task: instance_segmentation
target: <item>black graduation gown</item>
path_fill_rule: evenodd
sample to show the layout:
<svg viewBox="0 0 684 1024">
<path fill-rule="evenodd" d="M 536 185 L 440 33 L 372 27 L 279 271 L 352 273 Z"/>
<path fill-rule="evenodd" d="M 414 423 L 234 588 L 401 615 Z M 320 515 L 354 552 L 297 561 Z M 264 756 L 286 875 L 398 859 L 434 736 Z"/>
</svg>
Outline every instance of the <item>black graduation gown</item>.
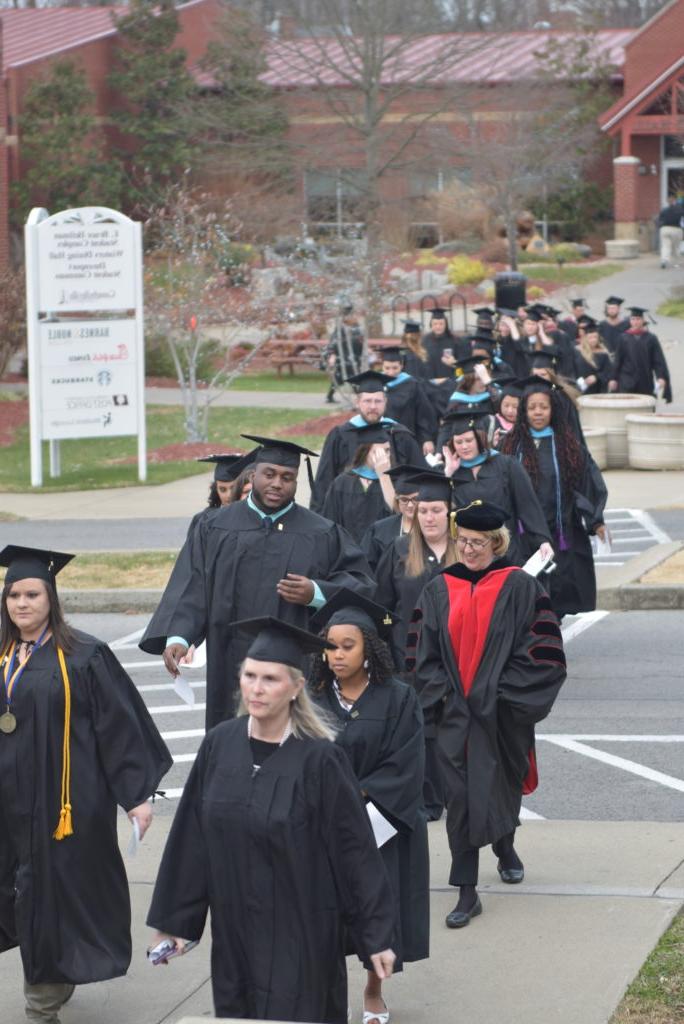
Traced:
<svg viewBox="0 0 684 1024">
<path fill-rule="evenodd" d="M 608 389 L 608 383 L 613 373 L 613 363 L 609 354 L 605 352 L 598 352 L 594 353 L 595 366 L 590 363 L 577 347 L 574 352 L 574 378 L 585 378 L 593 375 L 597 378 L 596 382 L 588 387 L 582 394 L 589 395 L 606 393 Z"/>
<path fill-rule="evenodd" d="M 335 741 L 347 754 L 361 789 L 399 832 L 380 848 L 393 892 L 397 935 L 395 972 L 400 971 L 403 963 L 427 958 L 429 954 L 429 857 L 427 827 L 423 807 L 424 740 L 422 716 L 415 690 L 399 680 L 394 679 L 383 685 L 370 684 L 348 712 L 342 706 L 330 687 L 311 697 L 328 715 L 338 719 L 340 729 Z"/>
<path fill-rule="evenodd" d="M 472 469 L 460 465 L 451 478 L 454 486 L 453 499 L 455 507 L 464 507 L 478 498 L 496 504 L 507 513 L 506 525 L 511 535 L 511 542 L 507 558 L 513 564 L 522 566 L 544 541 L 553 542 L 544 514 L 527 472 L 517 459 L 507 455 L 492 454 L 480 465 L 477 478 Z"/>
<path fill-rule="evenodd" d="M 502 357 L 511 368 L 514 375 L 519 379 L 523 379 L 530 375 L 531 360 L 527 343 L 525 338 L 521 338 L 517 340 L 513 339 L 512 336 L 501 336 L 498 341 Z"/>
<path fill-rule="evenodd" d="M 353 772 L 343 751 L 328 741 L 291 737 L 254 772 L 246 716 L 220 725 L 206 735 L 186 784 L 163 855 L 148 917 L 149 925 L 171 935 L 199 940 L 211 909 L 213 998 L 217 1017 L 347 1024 L 347 995 L 343 921 L 364 958 L 393 946 L 394 918 L 391 890 Z"/>
<path fill-rule="evenodd" d="M 12 701 L 18 724 L 14 733 L 0 737 L 0 951 L 19 945 L 27 982 L 84 984 L 125 975 L 131 955 L 129 888 L 117 840 L 117 804 L 127 811 L 144 803 L 153 793 L 173 762 L 137 690 L 105 643 L 78 631 L 73 653 L 66 656 L 71 692 L 71 798 L 74 834 L 58 841 L 52 837 L 59 818 L 64 717 L 64 687 L 55 648 L 50 640 L 32 655 L 15 688 Z"/>
<path fill-rule="evenodd" d="M 599 333 L 606 346 L 613 355 L 618 345 L 619 337 L 630 328 L 630 322 L 628 318 L 620 320 L 615 326 L 605 319 L 599 323 Z"/>
<path fill-rule="evenodd" d="M 618 380 L 618 392 L 650 395 L 654 395 L 655 383 L 654 378 L 662 378 L 667 382 L 664 397 L 667 402 L 672 402 L 672 392 L 668 366 L 658 338 L 653 333 L 646 331 L 637 332 L 629 330 L 620 336 L 615 353 L 613 373 L 611 379 Z"/>
<path fill-rule="evenodd" d="M 162 653 L 168 636 L 181 636 L 190 644 L 207 639 L 207 729 L 233 715 L 239 668 L 249 645 L 249 638 L 231 632 L 230 624 L 240 619 L 270 614 L 305 629 L 314 610 L 282 600 L 276 592 L 276 584 L 289 573 L 301 574 L 316 582 L 327 600 L 343 586 L 373 597 L 375 586 L 360 548 L 343 528 L 296 504 L 273 524 L 263 520 L 244 500 L 219 509 L 214 516 L 207 517 L 189 539 L 191 570 L 168 624 L 168 633 L 162 636 L 148 636 L 142 648 L 149 653 Z"/>
<path fill-rule="evenodd" d="M 416 577 L 407 576 L 405 570 L 405 562 L 408 555 L 409 536 L 405 535 L 396 539 L 391 546 L 387 548 L 381 558 L 376 571 L 376 577 L 378 584 L 375 600 L 380 604 L 394 613 L 397 619 L 393 627 L 391 645 L 396 667 L 401 673 L 407 673 L 410 679 L 412 666 L 406 664 L 406 641 L 414 610 L 424 586 L 442 567 L 430 548 L 424 544 L 424 559 L 426 568 L 422 574 Z"/>
<path fill-rule="evenodd" d="M 362 538 L 372 524 L 391 515 L 391 511 L 386 504 L 379 480 L 372 480 L 366 489 L 357 474 L 350 470 L 343 473 L 335 479 L 327 492 L 322 510 L 322 515 L 347 530 L 357 543 L 361 543 Z"/>
<path fill-rule="evenodd" d="M 170 631 L 170 624 L 176 612 L 178 601 L 183 592 L 192 572 L 192 554 L 195 531 L 199 524 L 219 510 L 215 508 L 206 508 L 192 518 L 186 535 L 186 539 L 176 558 L 172 571 L 159 604 L 148 624 L 139 643 L 141 649 L 150 653 L 160 653 L 164 648 L 155 643 L 155 638 L 166 638 L 173 635 Z M 198 637 L 196 642 L 201 642 L 205 637 Z"/>
<path fill-rule="evenodd" d="M 559 354 L 557 360 L 556 372 L 560 375 L 570 380 L 574 379 L 574 355 L 575 347 L 574 340 L 569 337 L 564 331 L 559 329 L 550 331 L 548 336 L 558 350 Z"/>
<path fill-rule="evenodd" d="M 361 540 L 361 547 L 370 567 L 371 571 L 374 575 L 383 553 L 393 542 L 401 536 L 401 530 L 402 518 L 401 514 L 395 514 L 379 520 L 368 528 Z"/>
<path fill-rule="evenodd" d="M 415 379 L 423 381 L 429 379 L 429 370 L 428 363 L 407 348 L 404 352 L 404 370 Z"/>
<path fill-rule="evenodd" d="M 357 428 L 352 421 L 333 428 L 326 437 L 320 456 L 310 503 L 311 510 L 321 511 L 327 493 L 334 479 L 350 466 L 358 445 Z M 387 420 L 382 423 L 389 432 L 394 464 L 407 464 L 420 466 L 425 464 L 421 449 L 412 433 L 401 424 L 393 424 Z"/>
<path fill-rule="evenodd" d="M 420 599 L 416 624 L 417 664 L 416 671 L 427 739 L 436 738 L 448 800 L 447 829 L 452 856 L 487 845 L 513 832 L 517 826 L 522 794 L 535 788 L 534 725 L 548 715 L 566 675 L 561 633 L 547 596 L 537 580 L 500 558 L 482 573 L 472 573 L 460 564 L 451 565 L 425 587 Z"/>
<path fill-rule="evenodd" d="M 409 377 L 394 385 L 387 385 L 386 390 L 387 400 L 386 415 L 406 427 L 414 436 L 420 445 L 427 441 L 433 441 L 436 433 L 437 419 L 435 412 L 428 399 L 425 382 L 421 382 Z"/>
<path fill-rule="evenodd" d="M 557 503 L 556 476 L 553 462 L 551 438 L 542 438 L 537 449 L 539 467 L 537 493 L 551 535 L 555 553 L 556 570 L 543 576 L 543 582 L 549 593 L 554 610 L 559 617 L 580 612 L 593 611 L 596 607 L 596 580 L 593 556 L 589 536 L 603 522 L 607 491 L 602 475 L 588 451 L 584 449 L 584 472 L 578 489 L 570 496 L 561 493 L 563 544 L 557 534 Z"/>
<path fill-rule="evenodd" d="M 464 337 L 458 337 L 450 332 L 437 336 L 429 332 L 422 338 L 422 343 L 427 355 L 428 378 L 433 379 L 442 377 L 452 369 L 442 362 L 443 353 L 452 352 L 457 361 L 470 355 L 470 344 Z"/>
</svg>

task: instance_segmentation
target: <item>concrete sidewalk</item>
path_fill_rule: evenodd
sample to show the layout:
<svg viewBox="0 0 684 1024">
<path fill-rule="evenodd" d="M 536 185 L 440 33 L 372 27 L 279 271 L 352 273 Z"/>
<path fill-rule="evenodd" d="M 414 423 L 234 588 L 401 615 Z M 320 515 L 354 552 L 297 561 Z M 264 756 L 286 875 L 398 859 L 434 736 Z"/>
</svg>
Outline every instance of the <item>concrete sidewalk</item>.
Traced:
<svg viewBox="0 0 684 1024">
<path fill-rule="evenodd" d="M 395 1024 L 449 1024 L 471 1021 L 483 1024 L 606 1024 L 630 981 L 684 902 L 684 823 L 533 821 L 521 827 L 516 844 L 526 865 L 527 880 L 516 888 L 500 884 L 491 852 L 483 851 L 480 888 L 485 912 L 463 931 L 448 931 L 443 919 L 456 902 L 455 891 L 446 885 L 449 859 L 443 822 L 430 824 L 431 866 L 431 959 L 408 967 L 386 985 L 386 994 Z M 157 818 L 135 861 L 126 857 L 133 907 L 134 958 L 127 978 L 80 988 L 60 1016 L 64 1024 L 174 1024 L 184 1017 L 210 1018 L 212 1011 L 209 960 L 209 933 L 195 952 L 165 968 L 150 968 L 143 955 L 152 935 L 144 924 L 155 876 L 171 817 Z M 20 1024 L 24 1019 L 19 956 L 16 949 L 0 957 L 3 1024 Z M 360 1021 L 364 978 L 361 966 L 350 957 L 350 1003 L 355 1024 Z M 120 813 L 121 849 L 128 845 L 129 825 Z"/>
</svg>

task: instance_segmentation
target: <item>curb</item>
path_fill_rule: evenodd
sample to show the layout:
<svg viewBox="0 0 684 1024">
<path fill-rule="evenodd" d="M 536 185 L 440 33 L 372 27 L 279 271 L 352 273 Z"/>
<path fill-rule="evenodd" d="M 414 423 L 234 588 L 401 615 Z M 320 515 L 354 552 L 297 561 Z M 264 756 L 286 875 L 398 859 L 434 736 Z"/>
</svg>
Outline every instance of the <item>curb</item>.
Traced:
<svg viewBox="0 0 684 1024">
<path fill-rule="evenodd" d="M 70 613 L 98 613 L 139 614 L 154 613 L 162 597 L 162 590 L 150 589 L 104 589 L 102 590 L 59 590 L 60 601 L 65 612 Z"/>
<path fill-rule="evenodd" d="M 664 610 L 684 609 L 684 584 L 649 585 L 638 582 L 645 574 L 669 559 L 684 547 L 684 541 L 674 541 L 653 546 L 631 560 L 623 568 L 607 569 L 600 575 L 597 599 L 597 607 L 607 611 Z"/>
</svg>

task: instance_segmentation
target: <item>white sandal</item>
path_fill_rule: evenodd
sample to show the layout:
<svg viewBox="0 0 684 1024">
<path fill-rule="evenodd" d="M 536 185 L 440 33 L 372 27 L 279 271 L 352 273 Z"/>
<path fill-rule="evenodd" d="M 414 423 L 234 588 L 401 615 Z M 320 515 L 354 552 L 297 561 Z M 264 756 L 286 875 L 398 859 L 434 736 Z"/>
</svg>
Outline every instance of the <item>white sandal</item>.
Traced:
<svg viewBox="0 0 684 1024">
<path fill-rule="evenodd" d="M 390 1018 L 390 1013 L 383 998 L 383 1003 L 385 1007 L 385 1012 L 374 1012 L 363 1010 L 363 1024 L 373 1024 L 373 1022 L 377 1022 L 377 1024 L 389 1024 Z"/>
</svg>

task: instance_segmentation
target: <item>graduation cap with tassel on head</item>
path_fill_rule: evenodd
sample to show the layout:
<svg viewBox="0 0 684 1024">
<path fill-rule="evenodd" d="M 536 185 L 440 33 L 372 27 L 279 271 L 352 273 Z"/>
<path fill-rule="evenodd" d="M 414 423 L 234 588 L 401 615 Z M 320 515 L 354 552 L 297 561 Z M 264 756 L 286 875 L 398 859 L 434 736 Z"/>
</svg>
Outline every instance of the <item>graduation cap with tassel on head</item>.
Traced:
<svg viewBox="0 0 684 1024">
<path fill-rule="evenodd" d="M 240 434 L 243 438 L 253 441 L 262 446 L 255 454 L 254 461 L 255 466 L 265 463 L 291 468 L 298 469 L 300 465 L 301 457 L 305 457 L 310 487 L 313 491 L 314 480 L 310 457 L 318 457 L 318 454 L 299 444 L 281 439 L 268 438 L 255 435 Z"/>
</svg>

